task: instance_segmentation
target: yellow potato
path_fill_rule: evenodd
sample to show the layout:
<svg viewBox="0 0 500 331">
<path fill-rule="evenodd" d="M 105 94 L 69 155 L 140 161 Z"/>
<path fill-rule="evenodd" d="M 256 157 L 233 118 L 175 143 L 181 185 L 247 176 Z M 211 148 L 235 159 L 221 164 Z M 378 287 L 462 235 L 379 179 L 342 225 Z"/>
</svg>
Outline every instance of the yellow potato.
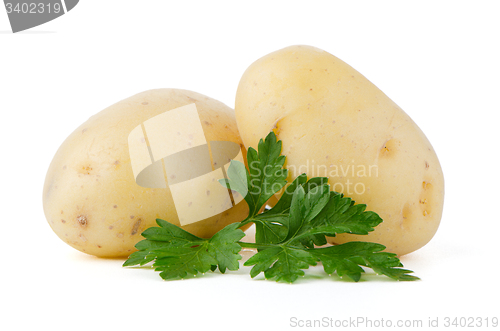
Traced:
<svg viewBox="0 0 500 331">
<path fill-rule="evenodd" d="M 213 99 L 191 91 L 171 89 L 159 89 L 140 93 L 113 105 L 93 116 L 73 132 L 60 147 L 48 169 L 43 192 L 43 204 L 46 217 L 53 230 L 60 238 L 71 246 L 83 252 L 102 257 L 124 257 L 130 255 L 136 243 L 142 239 L 141 232 L 147 228 L 156 225 L 155 218 L 161 218 L 177 225 L 180 224 L 169 188 L 146 188 L 136 184 L 131 165 L 128 142 L 129 132 L 146 120 L 172 109 L 194 103 L 198 110 L 201 123 L 207 141 L 230 141 L 242 146 L 232 109 Z M 201 221 L 183 226 L 184 229 L 200 237 L 209 237 L 229 223 L 243 220 L 249 211 L 245 203 L 241 203 L 224 212 Z M 185 190 L 184 194 L 188 196 L 196 192 Z"/>
<path fill-rule="evenodd" d="M 291 46 L 267 55 L 254 62 L 243 74 L 238 87 L 235 106 L 236 118 L 241 137 L 246 147 L 256 148 L 259 140 L 273 129 L 283 144 L 282 153 L 288 157 L 289 181 L 305 171 L 310 176 L 327 176 L 332 189 L 353 198 L 356 202 L 366 204 L 368 209 L 377 212 L 385 221 L 367 236 L 344 234 L 328 239 L 333 243 L 342 243 L 350 241 L 373 241 L 387 246 L 387 250 L 402 255 L 417 250 L 426 244 L 435 234 L 441 219 L 444 197 L 444 179 L 438 159 L 431 145 L 423 133 L 407 114 L 374 85 L 349 65 L 325 51 L 309 46 Z"/>
</svg>

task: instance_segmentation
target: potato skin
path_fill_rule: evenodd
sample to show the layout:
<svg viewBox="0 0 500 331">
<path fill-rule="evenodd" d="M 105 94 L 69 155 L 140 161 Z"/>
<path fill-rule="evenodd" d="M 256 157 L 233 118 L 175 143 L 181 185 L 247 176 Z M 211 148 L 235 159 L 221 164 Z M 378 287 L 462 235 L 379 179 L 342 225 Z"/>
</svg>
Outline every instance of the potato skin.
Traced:
<svg viewBox="0 0 500 331">
<path fill-rule="evenodd" d="M 442 170 L 437 157 L 430 143 L 423 133 L 407 114 L 374 85 L 349 65 L 325 51 L 309 46 L 291 46 L 266 55 L 255 62 L 244 72 L 238 87 L 235 106 L 236 118 L 241 137 L 246 147 L 256 147 L 259 140 L 273 130 L 283 142 L 282 154 L 286 155 L 290 181 L 304 171 L 310 176 L 327 176 L 332 189 L 343 193 L 359 203 L 367 204 L 367 209 L 377 212 L 385 221 L 367 236 L 344 234 L 328 239 L 332 243 L 342 243 L 350 241 L 370 241 L 384 244 L 388 251 L 403 255 L 419 249 L 431 239 L 437 230 L 442 214 L 444 198 L 444 182 Z"/>
<path fill-rule="evenodd" d="M 169 189 L 157 189 L 140 187 L 135 182 L 131 167 L 128 146 L 128 136 L 131 130 L 146 120 L 168 110 L 195 103 L 199 111 L 201 121 L 208 141 L 230 141 L 242 145 L 237 128 L 233 110 L 220 102 L 195 92 L 175 89 L 158 89 L 143 92 L 121 101 L 107 108 L 93 116 L 74 131 L 61 145 L 49 167 L 43 191 L 43 205 L 46 219 L 56 234 L 69 245 L 83 252 L 100 257 L 125 257 L 135 250 L 134 245 L 143 238 L 140 234 L 144 229 L 156 225 L 155 218 L 161 218 L 179 226 L 177 215 Z M 182 227 L 200 237 L 209 237 L 226 225 L 244 219 L 248 212 L 247 204 L 241 203 L 226 212 L 196 223 Z"/>
</svg>

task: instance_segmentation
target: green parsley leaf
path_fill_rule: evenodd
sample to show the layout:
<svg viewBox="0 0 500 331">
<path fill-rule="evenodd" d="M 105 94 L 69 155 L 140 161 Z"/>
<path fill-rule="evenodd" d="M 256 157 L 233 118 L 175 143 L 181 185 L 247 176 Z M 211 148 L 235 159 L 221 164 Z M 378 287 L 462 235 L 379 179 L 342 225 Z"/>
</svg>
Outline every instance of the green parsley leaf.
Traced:
<svg viewBox="0 0 500 331">
<path fill-rule="evenodd" d="M 375 212 L 369 211 L 365 211 L 367 205 L 361 204 L 356 204 L 352 199 L 345 197 L 337 192 L 331 191 L 329 203 L 326 206 L 311 223 L 311 233 L 324 233 L 329 236 L 334 236 L 338 233 L 350 233 L 354 234 L 365 235 L 374 230 L 375 227 L 383 221 Z"/>
<path fill-rule="evenodd" d="M 253 203 L 253 199 L 248 191 L 250 179 L 247 171 L 244 164 L 238 161 L 231 160 L 228 168 L 227 173 L 228 178 L 221 179 L 217 180 L 224 186 L 230 189 L 239 193 L 244 198 L 248 206 Z"/>
<path fill-rule="evenodd" d="M 274 279 L 277 281 L 281 281 L 291 283 L 298 279 L 299 276 L 303 276 L 305 272 L 301 269 L 307 269 L 311 265 L 316 265 L 317 258 L 305 250 L 298 248 L 290 247 L 283 245 L 262 250 L 247 260 L 244 264 L 246 266 L 254 265 L 250 273 L 252 279 L 263 271 L 266 279 Z"/>
<path fill-rule="evenodd" d="M 239 270 L 239 261 L 242 257 L 238 254 L 242 248 L 237 242 L 245 236 L 244 232 L 240 229 L 238 229 L 239 225 L 238 223 L 234 223 L 228 225 L 218 232 L 209 240 L 208 253 L 215 257 L 220 272 L 225 273 L 226 269 L 233 270 Z"/>
<path fill-rule="evenodd" d="M 324 177 L 317 177 L 307 180 L 306 174 L 302 174 L 295 179 L 291 184 L 286 187 L 280 199 L 273 208 L 272 208 L 245 221 L 249 222 L 250 221 L 254 223 L 256 227 L 256 243 L 278 243 L 284 240 L 288 233 L 288 221 L 293 193 L 298 186 L 302 186 L 306 194 L 317 187 L 326 184 L 328 179 Z M 322 245 L 326 244 L 326 240 L 323 235 L 322 237 L 313 235 L 315 243 L 318 245 Z"/>
<path fill-rule="evenodd" d="M 236 191 L 243 196 L 249 207 L 249 217 L 255 216 L 269 199 L 272 196 L 284 187 L 287 182 L 287 170 L 283 168 L 286 157 L 281 155 L 282 142 L 277 140 L 274 133 L 267 136 L 265 140 L 260 140 L 258 146 L 258 152 L 251 147 L 247 151 L 247 161 L 250 171 L 248 172 L 242 163 L 237 161 L 232 161 L 228 170 L 228 179 L 222 179 L 218 181 L 228 188 Z"/>
<path fill-rule="evenodd" d="M 311 190 L 306 194 L 304 189 L 302 186 L 298 186 L 293 195 L 291 203 L 288 225 L 288 233 L 285 240 L 289 240 L 300 235 L 304 236 L 305 231 L 309 228 L 309 223 L 322 211 L 329 201 L 330 195 L 329 185 L 321 185 L 323 186 L 318 186 Z"/>
<path fill-rule="evenodd" d="M 327 274 L 331 274 L 335 272 L 341 277 L 345 275 L 355 281 L 359 281 L 364 270 L 361 266 L 369 267 L 379 274 L 383 274 L 396 280 L 408 281 L 409 280 L 416 280 L 419 278 L 408 274 L 413 272 L 411 270 L 401 269 L 402 265 L 394 253 L 380 252 L 386 248 L 380 244 L 365 242 L 349 242 L 341 245 L 311 249 L 307 251 L 322 262 L 324 269 Z"/>
<path fill-rule="evenodd" d="M 133 253 L 123 266 L 142 265 L 154 261 L 153 266 L 156 271 L 161 271 L 160 275 L 164 280 L 181 279 L 214 270 L 218 267 L 223 274 L 226 270 L 238 270 L 239 264 L 241 247 L 237 242 L 244 237 L 244 232 L 238 228 L 238 223 L 230 224 L 218 232 L 210 239 L 200 238 L 168 222 L 157 219 L 157 224 L 161 227 L 151 227 L 141 234 L 147 239 L 140 242 L 135 247 L 140 250 Z"/>
</svg>

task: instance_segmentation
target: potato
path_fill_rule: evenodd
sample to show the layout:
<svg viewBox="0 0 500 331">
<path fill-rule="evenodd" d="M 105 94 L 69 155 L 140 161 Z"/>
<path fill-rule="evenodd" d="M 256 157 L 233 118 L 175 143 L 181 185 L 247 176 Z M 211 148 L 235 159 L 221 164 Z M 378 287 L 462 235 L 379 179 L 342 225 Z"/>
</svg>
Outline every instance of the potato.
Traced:
<svg viewBox="0 0 500 331">
<path fill-rule="evenodd" d="M 46 217 L 53 230 L 60 238 L 71 246 L 83 252 L 101 257 L 127 257 L 134 249 L 134 245 L 142 239 L 141 232 L 147 228 L 155 225 L 156 218 L 164 219 L 176 225 L 180 224 L 169 188 L 153 188 L 141 187 L 136 183 L 131 165 L 128 141 L 129 133 L 143 122 L 157 115 L 179 107 L 194 103 L 198 110 L 202 127 L 207 141 L 227 141 L 242 145 L 237 128 L 233 110 L 220 102 L 195 92 L 172 89 L 159 89 L 140 93 L 113 105 L 93 116 L 73 132 L 60 147 L 49 167 L 45 182 L 43 194 L 43 206 Z M 209 237 L 229 223 L 243 220 L 249 211 L 245 203 L 241 203 L 224 212 L 198 222 L 183 226 L 184 229 L 200 237 Z M 182 192 L 186 197 L 198 193 L 194 190 Z"/>
<path fill-rule="evenodd" d="M 310 46 L 291 46 L 267 55 L 254 62 L 243 74 L 237 90 L 235 109 L 239 132 L 246 147 L 256 148 L 259 140 L 273 130 L 283 142 L 282 154 L 286 155 L 290 181 L 305 171 L 310 176 L 327 176 L 332 189 L 352 198 L 358 203 L 366 204 L 368 209 L 376 212 L 383 218 L 383 223 L 367 236 L 344 234 L 328 239 L 333 243 L 344 243 L 350 241 L 370 241 L 384 244 L 388 251 L 403 255 L 419 249 L 431 239 L 437 230 L 442 215 L 444 196 L 444 182 L 442 170 L 435 152 L 424 134 L 408 115 L 367 79 L 343 61 L 324 51 Z"/>
</svg>

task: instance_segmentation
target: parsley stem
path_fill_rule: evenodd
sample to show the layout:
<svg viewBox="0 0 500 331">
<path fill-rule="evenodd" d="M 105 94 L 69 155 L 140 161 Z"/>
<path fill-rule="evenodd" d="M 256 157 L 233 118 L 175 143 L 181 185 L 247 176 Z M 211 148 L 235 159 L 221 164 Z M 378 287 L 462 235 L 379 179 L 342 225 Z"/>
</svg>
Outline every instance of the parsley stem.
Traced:
<svg viewBox="0 0 500 331">
<path fill-rule="evenodd" d="M 276 247 L 276 245 L 274 244 L 255 243 L 243 242 L 239 241 L 237 242 L 241 247 L 252 248 L 265 248 Z"/>
</svg>

